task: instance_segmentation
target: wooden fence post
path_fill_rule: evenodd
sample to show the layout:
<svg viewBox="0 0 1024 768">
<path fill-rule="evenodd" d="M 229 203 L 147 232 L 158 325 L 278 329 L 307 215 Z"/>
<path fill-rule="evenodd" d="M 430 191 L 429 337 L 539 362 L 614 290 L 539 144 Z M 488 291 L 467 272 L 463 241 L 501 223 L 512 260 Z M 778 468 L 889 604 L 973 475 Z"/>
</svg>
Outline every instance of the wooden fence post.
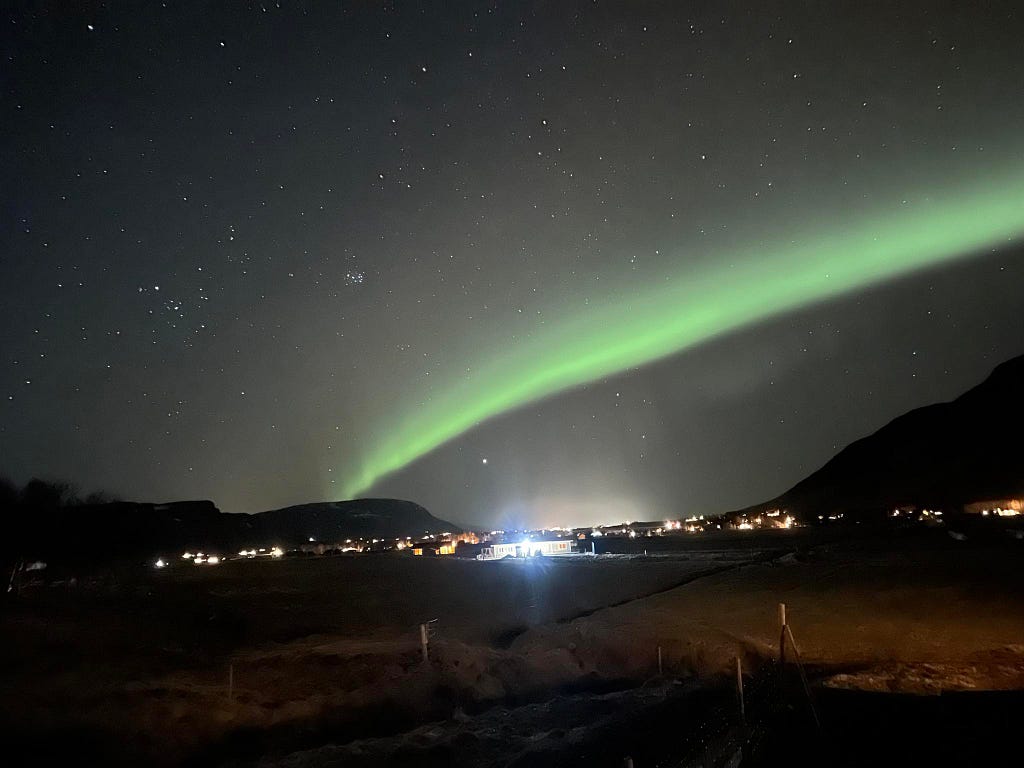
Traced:
<svg viewBox="0 0 1024 768">
<path fill-rule="evenodd" d="M 422 659 L 424 663 L 429 661 L 428 642 L 428 637 L 427 624 L 420 624 L 420 635 Z"/>
<path fill-rule="evenodd" d="M 736 682 L 738 695 L 740 718 L 741 725 L 746 726 L 745 713 L 745 705 L 742 672 L 742 661 L 740 656 L 736 656 Z"/>
<path fill-rule="evenodd" d="M 785 653 L 786 631 L 787 622 L 786 619 L 786 607 L 784 603 L 779 603 L 778 608 L 780 628 L 779 655 L 780 666 L 785 666 Z"/>
</svg>

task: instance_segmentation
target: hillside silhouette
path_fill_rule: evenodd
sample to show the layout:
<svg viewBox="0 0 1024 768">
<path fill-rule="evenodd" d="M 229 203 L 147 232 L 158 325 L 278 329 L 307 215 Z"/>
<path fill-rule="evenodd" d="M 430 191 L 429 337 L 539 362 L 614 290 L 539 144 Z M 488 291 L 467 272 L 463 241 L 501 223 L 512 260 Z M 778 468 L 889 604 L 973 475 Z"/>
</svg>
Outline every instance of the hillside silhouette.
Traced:
<svg viewBox="0 0 1024 768">
<path fill-rule="evenodd" d="M 257 546 L 293 547 L 313 540 L 330 544 L 352 539 L 384 539 L 460 530 L 457 526 L 433 516 L 424 507 L 409 501 L 390 499 L 364 499 L 306 504 L 252 514 L 223 514 L 211 500 L 152 503 L 109 501 L 108 496 L 99 492 L 80 499 L 71 484 L 33 479 L 20 489 L 8 481 L 0 481 L 0 558 L 5 562 L 37 559 L 74 565 L 172 554 L 191 549 L 219 550 L 226 553 Z"/>
<path fill-rule="evenodd" d="M 1009 360 L 996 367 L 987 379 L 952 401 L 918 408 L 895 419 L 877 431 L 847 446 L 817 471 L 777 497 L 740 511 L 749 513 L 781 507 L 804 518 L 841 513 L 865 515 L 885 513 L 900 505 L 927 507 L 958 511 L 966 502 L 1024 496 L 1024 376 L 1024 355 Z"/>
</svg>

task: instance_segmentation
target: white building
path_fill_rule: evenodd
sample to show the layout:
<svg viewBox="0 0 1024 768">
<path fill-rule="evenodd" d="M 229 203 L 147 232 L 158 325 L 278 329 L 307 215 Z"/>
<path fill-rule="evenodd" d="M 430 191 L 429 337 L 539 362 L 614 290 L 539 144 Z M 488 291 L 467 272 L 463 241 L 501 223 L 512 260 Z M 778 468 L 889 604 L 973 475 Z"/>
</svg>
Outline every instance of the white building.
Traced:
<svg viewBox="0 0 1024 768">
<path fill-rule="evenodd" d="M 485 560 L 500 559 L 507 557 L 523 557 L 568 555 L 573 553 L 573 541 L 566 539 L 544 541 L 525 541 L 513 543 L 493 544 L 484 545 L 477 559 Z"/>
</svg>

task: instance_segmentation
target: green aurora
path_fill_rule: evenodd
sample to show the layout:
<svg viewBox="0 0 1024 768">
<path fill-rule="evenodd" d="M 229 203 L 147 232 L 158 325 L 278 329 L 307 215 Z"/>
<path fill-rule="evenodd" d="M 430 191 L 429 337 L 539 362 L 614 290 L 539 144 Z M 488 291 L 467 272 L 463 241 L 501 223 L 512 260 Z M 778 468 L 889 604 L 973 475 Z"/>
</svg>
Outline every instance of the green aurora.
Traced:
<svg viewBox="0 0 1024 768">
<path fill-rule="evenodd" d="M 445 383 L 412 412 L 400 413 L 370 441 L 357 474 L 348 478 L 343 489 L 348 497 L 357 497 L 385 477 L 491 418 L 562 391 L 684 351 L 739 328 L 910 273 L 971 256 L 1006 243 L 1024 232 L 1024 174 L 962 188 L 945 198 L 922 196 L 907 206 L 896 201 L 896 210 L 839 222 L 828 231 L 807 233 L 718 255 L 710 266 L 681 268 L 678 275 L 630 296 L 590 303 L 583 311 L 549 322 L 511 348 L 461 368 L 474 372 Z"/>
</svg>

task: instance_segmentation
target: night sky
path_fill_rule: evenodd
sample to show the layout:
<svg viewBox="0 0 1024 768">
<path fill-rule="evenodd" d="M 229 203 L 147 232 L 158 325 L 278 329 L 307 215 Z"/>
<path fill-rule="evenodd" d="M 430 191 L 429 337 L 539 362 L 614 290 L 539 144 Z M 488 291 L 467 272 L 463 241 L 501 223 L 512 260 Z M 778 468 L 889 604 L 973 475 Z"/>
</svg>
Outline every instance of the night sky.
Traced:
<svg viewBox="0 0 1024 768">
<path fill-rule="evenodd" d="M 1024 19 L 1013 3 L 594 3 L 116 3 L 68 11 L 65 3 L 17 4 L 2 15 L 0 310 L 0 471 L 18 483 L 41 475 L 147 502 L 208 497 L 230 513 L 363 495 L 408 497 L 446 519 L 483 525 L 578 524 L 720 512 L 775 496 L 818 467 L 840 448 L 910 408 L 954 397 L 1024 348 Z"/>
</svg>

